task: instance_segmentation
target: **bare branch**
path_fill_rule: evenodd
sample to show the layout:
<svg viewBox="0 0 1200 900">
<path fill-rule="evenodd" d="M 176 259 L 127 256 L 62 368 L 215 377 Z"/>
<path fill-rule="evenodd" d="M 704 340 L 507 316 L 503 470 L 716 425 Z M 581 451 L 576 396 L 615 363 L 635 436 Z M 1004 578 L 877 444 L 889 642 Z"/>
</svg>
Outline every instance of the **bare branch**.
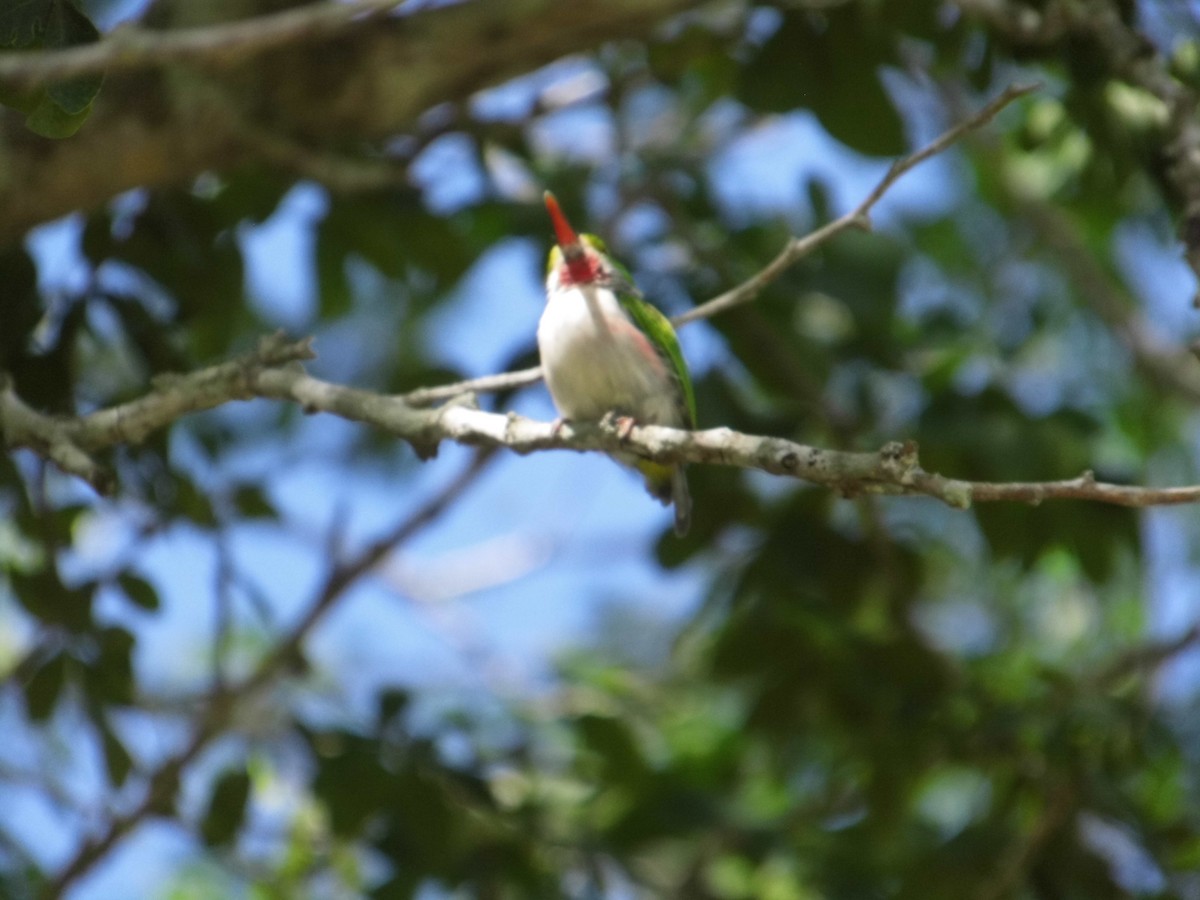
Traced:
<svg viewBox="0 0 1200 900">
<path fill-rule="evenodd" d="M 1192 626 L 1173 638 L 1152 641 L 1130 648 L 1118 656 L 1093 676 L 1091 682 L 1099 688 L 1110 690 L 1128 676 L 1152 673 L 1181 655 L 1197 648 L 1200 644 L 1200 624 Z"/>
<path fill-rule="evenodd" d="M 740 285 L 673 319 L 675 325 L 683 325 L 696 319 L 707 318 L 753 300 L 765 287 L 779 278 L 787 269 L 843 231 L 852 228 L 869 228 L 871 210 L 900 177 L 923 162 L 941 153 L 964 136 L 993 120 L 1000 111 L 1017 99 L 1039 89 L 1037 84 L 1011 86 L 969 118 L 951 128 L 917 151 L 894 162 L 880 182 L 855 209 L 802 237 L 792 238 L 780 253 L 762 270 Z"/>
<path fill-rule="evenodd" d="M 485 449 L 477 454 L 462 472 L 442 490 L 385 534 L 348 560 L 333 563 L 329 574 L 315 593 L 305 613 L 286 635 L 282 637 L 244 680 L 209 697 L 206 708 L 198 717 L 197 728 L 183 748 L 160 764 L 148 778 L 146 793 L 140 802 L 128 812 L 112 818 L 98 836 L 84 843 L 41 894 L 42 900 L 57 900 L 77 881 L 85 875 L 146 819 L 173 802 L 182 773 L 213 740 L 225 732 L 239 705 L 272 682 L 291 671 L 306 638 L 355 582 L 438 517 L 476 481 L 493 454 Z"/>
<path fill-rule="evenodd" d="M 1000 111 L 1017 99 L 1039 89 L 1037 84 L 1011 86 L 970 117 L 944 132 L 928 144 L 913 153 L 895 161 L 883 178 L 855 209 L 805 236 L 792 238 L 778 255 L 761 270 L 742 284 L 672 319 L 675 327 L 681 327 L 699 319 L 706 319 L 751 301 L 795 263 L 816 250 L 841 232 L 851 228 L 869 228 L 869 215 L 875 205 L 902 176 L 923 162 L 943 152 L 966 135 L 992 121 Z M 481 377 L 446 385 L 417 389 L 402 396 L 410 404 L 420 406 L 470 393 L 485 393 L 526 386 L 542 378 L 540 366 L 515 372 Z"/>
<path fill-rule="evenodd" d="M 10 392 L 0 397 L 0 430 L 9 448 L 28 447 L 51 459 L 48 448 L 69 445 L 91 462 L 91 453 L 123 443 L 132 443 L 192 412 L 209 409 L 230 401 L 260 397 L 297 403 L 308 412 L 324 412 L 381 429 L 409 442 L 422 457 L 433 456 L 442 440 L 494 449 L 503 447 L 522 454 L 553 449 L 632 453 L 661 462 L 703 463 L 748 468 L 823 485 L 847 497 L 865 495 L 931 496 L 957 508 L 967 508 L 974 502 L 1019 502 L 1035 505 L 1049 499 L 1074 499 L 1126 506 L 1168 505 L 1200 502 L 1200 486 L 1154 488 L 1098 482 L 1090 471 L 1071 479 L 1041 482 L 978 482 L 947 477 L 921 469 L 915 442 L 891 442 L 876 452 L 846 452 L 813 447 L 774 437 L 749 435 L 722 428 L 691 432 L 657 426 L 635 427 L 626 438 L 609 424 L 573 424 L 560 427 L 518 416 L 481 411 L 466 396 L 459 402 L 432 409 L 414 407 L 403 399 L 313 378 L 292 360 L 312 354 L 310 341 L 288 342 L 277 336 L 265 339 L 257 350 L 237 360 L 159 382 L 152 392 L 132 402 L 74 419 L 45 416 L 30 409 Z M 66 470 L 82 477 L 93 470 Z"/>
<path fill-rule="evenodd" d="M 143 69 L 169 64 L 230 65 L 272 49 L 325 39 L 390 13 L 402 0 L 353 0 L 349 2 L 326 0 L 237 22 L 165 31 L 146 29 L 133 25 L 121 26 L 96 43 L 56 51 L 0 53 L 0 82 L 25 90 L 80 76 Z"/>
<path fill-rule="evenodd" d="M 254 371 L 314 357 L 310 340 L 290 341 L 278 334 L 262 339 L 254 351 L 232 361 L 184 375 L 163 376 L 156 380 L 154 391 L 137 400 L 77 418 L 46 416 L 31 409 L 18 397 L 9 378 L 0 377 L 0 436 L 8 448 L 27 447 L 56 463 L 62 470 L 81 478 L 103 495 L 111 489 L 111 475 L 93 456 L 94 451 L 118 445 L 139 443 L 152 433 L 187 414 L 209 409 L 236 399 L 249 399 L 248 380 Z"/>
<path fill-rule="evenodd" d="M 402 395 L 400 399 L 413 406 L 424 406 L 435 402 L 452 399 L 467 394 L 489 393 L 523 387 L 536 383 L 542 378 L 542 368 L 538 366 L 521 370 L 480 377 L 455 383 L 417 389 Z"/>
</svg>

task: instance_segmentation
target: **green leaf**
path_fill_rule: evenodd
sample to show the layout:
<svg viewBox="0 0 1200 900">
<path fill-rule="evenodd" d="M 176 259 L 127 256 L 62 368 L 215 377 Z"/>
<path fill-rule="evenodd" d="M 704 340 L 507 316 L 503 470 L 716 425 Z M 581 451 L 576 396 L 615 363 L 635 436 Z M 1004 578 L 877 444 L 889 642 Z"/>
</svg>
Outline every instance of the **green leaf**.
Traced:
<svg viewBox="0 0 1200 900">
<path fill-rule="evenodd" d="M 9 0 L 0 7 L 0 46 L 17 49 L 34 46 L 45 31 L 53 7 L 59 0 Z"/>
<path fill-rule="evenodd" d="M 42 302 L 37 289 L 37 272 L 31 257 L 19 243 L 0 253 L 0 282 L 4 287 L 0 294 L 0 320 L 5 324 L 0 330 L 0 369 L 8 371 L 12 369 L 16 358 L 27 354 L 29 337 L 43 316 Z"/>
<path fill-rule="evenodd" d="M 28 713 L 34 721 L 45 721 L 53 712 L 66 680 L 67 657 L 62 653 L 57 653 L 36 669 L 24 689 Z"/>
<path fill-rule="evenodd" d="M 44 43 L 47 48 L 65 48 L 94 42 L 99 39 L 99 33 L 94 24 L 72 3 L 67 0 L 59 0 L 53 6 L 46 29 Z M 69 116 L 86 116 L 101 86 L 103 75 L 84 76 L 53 84 L 47 90 L 48 98 Z"/>
<path fill-rule="evenodd" d="M 717 99 L 730 93 L 737 78 L 736 64 L 730 53 L 727 38 L 699 25 L 691 25 L 668 40 L 654 43 L 649 48 L 647 62 L 652 73 L 662 81 L 678 86 L 696 98 L 698 107 L 702 108 Z"/>
<path fill-rule="evenodd" d="M 226 770 L 216 782 L 210 798 L 208 808 L 201 823 L 201 835 L 206 845 L 214 847 L 227 845 L 235 839 L 244 820 L 251 787 L 250 776 L 245 768 Z"/>
<path fill-rule="evenodd" d="M 346 837 L 354 836 L 373 814 L 398 801 L 399 785 L 395 775 L 382 767 L 379 760 L 380 743 L 344 732 L 329 732 L 312 736 L 314 749 L 320 758 L 320 765 L 313 783 L 313 790 L 325 804 L 329 812 L 331 829 L 335 835 Z"/>
<path fill-rule="evenodd" d="M 88 672 L 83 686 L 91 698 L 103 704 L 129 705 L 133 703 L 136 694 L 131 655 L 135 645 L 135 638 L 129 631 L 115 626 L 102 629 L 98 636 L 98 655 L 96 661 L 88 667 Z"/>
<path fill-rule="evenodd" d="M 236 490 L 233 497 L 234 504 L 241 516 L 248 519 L 278 519 L 278 512 L 261 487 L 253 485 L 243 485 Z"/>
<path fill-rule="evenodd" d="M 409 690 L 396 687 L 388 687 L 381 690 L 377 702 L 377 723 L 381 728 L 403 713 L 410 707 L 412 696 Z"/>
<path fill-rule="evenodd" d="M 8 7 L 0 11 L 0 46 L 29 50 L 56 50 L 92 43 L 100 38 L 95 26 L 72 0 L 9 0 Z M 0 90 L 0 101 L 27 114 L 26 126 L 39 135 L 51 138 L 64 138 L 74 134 L 89 116 L 92 104 L 102 84 L 103 75 L 85 75 L 32 90 Z"/>
<path fill-rule="evenodd" d="M 178 476 L 175 483 L 176 492 L 174 506 L 178 513 L 202 528 L 214 528 L 217 524 L 217 518 L 211 500 L 189 479 L 183 476 Z"/>
<path fill-rule="evenodd" d="M 69 137 L 76 133 L 90 114 L 90 106 L 79 112 L 68 112 L 56 103 L 47 92 L 43 94 L 37 104 L 26 118 L 26 126 L 35 133 L 44 137 L 58 139 Z"/>
<path fill-rule="evenodd" d="M 117 580 L 119 588 L 134 605 L 144 610 L 153 612 L 158 610 L 161 604 L 157 591 L 149 582 L 136 575 L 127 572 L 119 575 Z"/>
<path fill-rule="evenodd" d="M 133 765 L 132 759 L 128 751 L 102 715 L 98 715 L 95 720 L 101 735 L 106 768 L 110 783 L 117 787 L 123 785 Z"/>
<path fill-rule="evenodd" d="M 608 782 L 641 782 L 648 773 L 646 762 L 628 725 L 616 718 L 589 713 L 579 717 L 575 724 L 582 743 L 602 760 L 604 780 Z"/>
<path fill-rule="evenodd" d="M 844 4 L 819 14 L 801 11 L 786 15 L 780 27 L 742 72 L 738 95 L 744 103 L 761 112 L 786 112 L 801 108 L 810 108 L 831 135 L 853 149 L 869 155 L 892 156 L 904 152 L 906 144 L 902 120 L 883 87 L 879 75 L 880 66 L 893 62 L 892 37 L 876 35 L 860 4 Z"/>
<path fill-rule="evenodd" d="M 10 572 L 8 576 L 13 590 L 18 600 L 25 609 L 46 624 L 60 626 L 74 632 L 83 632 L 92 626 L 92 600 L 96 584 L 89 582 L 75 588 L 68 588 L 62 581 L 54 567 L 47 567 L 31 573 Z"/>
</svg>

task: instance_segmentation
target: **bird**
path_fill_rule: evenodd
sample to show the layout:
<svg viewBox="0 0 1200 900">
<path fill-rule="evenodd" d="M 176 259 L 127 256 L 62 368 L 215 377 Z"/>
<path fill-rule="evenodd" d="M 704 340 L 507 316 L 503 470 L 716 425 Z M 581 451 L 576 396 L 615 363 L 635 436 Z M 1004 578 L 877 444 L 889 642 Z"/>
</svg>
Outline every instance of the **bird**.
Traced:
<svg viewBox="0 0 1200 900">
<path fill-rule="evenodd" d="M 675 330 L 666 316 L 642 296 L 627 269 L 612 257 L 603 241 L 591 233 L 576 234 L 552 193 L 546 190 L 544 199 L 557 241 L 549 252 L 546 271 L 546 304 L 536 331 L 544 378 L 559 416 L 556 427 L 567 421 L 604 421 L 615 417 L 620 435 L 627 437 L 634 424 L 695 429 L 696 409 L 693 385 Z M 674 504 L 674 532 L 681 537 L 689 530 L 692 508 L 684 465 L 655 462 L 631 453 L 616 453 L 615 459 L 640 471 L 648 492 L 665 506 Z"/>
</svg>

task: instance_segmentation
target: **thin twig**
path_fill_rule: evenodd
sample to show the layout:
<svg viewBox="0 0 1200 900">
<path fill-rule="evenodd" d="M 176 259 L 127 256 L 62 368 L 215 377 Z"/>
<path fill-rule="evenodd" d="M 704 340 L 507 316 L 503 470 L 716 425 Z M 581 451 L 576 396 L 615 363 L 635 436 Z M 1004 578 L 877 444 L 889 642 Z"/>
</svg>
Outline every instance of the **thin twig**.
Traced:
<svg viewBox="0 0 1200 900">
<path fill-rule="evenodd" d="M 476 454 L 464 470 L 442 490 L 394 528 L 349 560 L 335 564 L 301 618 L 259 663 L 250 675 L 229 689 L 212 695 L 193 735 L 183 748 L 158 766 L 150 776 L 145 796 L 131 811 L 110 819 L 102 834 L 84 843 L 41 894 L 42 900 L 57 900 L 147 818 L 171 803 L 183 772 L 212 741 L 223 732 L 239 704 L 290 669 L 307 637 L 357 580 L 438 517 L 476 481 L 494 454 L 486 449 Z"/>
<path fill-rule="evenodd" d="M 1063 828 L 1076 810 L 1077 795 L 1075 788 L 1069 785 L 1059 785 L 1051 791 L 1040 816 L 1031 829 L 1023 833 L 1000 858 L 999 870 L 986 879 L 975 895 L 975 900 L 998 900 L 1012 895 L 1026 878 L 1033 863 L 1059 829 Z"/>
<path fill-rule="evenodd" d="M 1020 47 L 1045 55 L 1054 51 L 1064 59 L 1077 57 L 1082 46 L 1097 60 L 1098 70 L 1121 80 L 1158 101 L 1163 113 L 1162 134 L 1153 153 L 1146 153 L 1153 182 L 1163 184 L 1163 193 L 1178 211 L 1179 233 L 1187 263 L 1200 283 L 1200 95 L 1187 79 L 1179 77 L 1168 57 L 1130 23 L 1117 2 L 1057 2 L 1033 5 L 1006 3 L 995 0 L 953 0 L 962 10 L 985 21 L 989 27 Z M 1195 292 L 1193 304 L 1200 306 L 1200 291 Z"/>
<path fill-rule="evenodd" d="M 855 209 L 804 236 L 791 238 L 779 254 L 757 273 L 738 286 L 672 319 L 675 327 L 681 327 L 699 319 L 706 319 L 751 301 L 792 266 L 842 232 L 852 228 L 869 228 L 872 209 L 901 176 L 925 161 L 943 152 L 966 135 L 992 121 L 1003 109 L 1016 100 L 1038 89 L 1038 84 L 1012 85 L 972 116 L 957 124 L 915 152 L 895 161 L 881 180 Z M 421 388 L 401 396 L 411 405 L 424 405 L 470 393 L 484 393 L 526 386 L 541 379 L 540 366 L 515 372 L 491 375 L 440 386 Z"/>
<path fill-rule="evenodd" d="M 792 238 L 778 255 L 759 272 L 738 286 L 673 319 L 675 325 L 683 325 L 700 318 L 708 318 L 754 299 L 765 287 L 779 278 L 787 269 L 843 231 L 853 228 L 869 229 L 871 210 L 887 192 L 903 175 L 923 162 L 943 152 L 967 134 L 990 122 L 1009 104 L 1039 88 L 1039 84 L 1011 85 L 971 117 L 957 124 L 917 151 L 894 162 L 880 181 L 861 203 L 851 211 L 804 236 Z"/>
<path fill-rule="evenodd" d="M 1151 641 L 1128 649 L 1115 658 L 1089 680 L 1098 688 L 1110 688 L 1130 675 L 1143 673 L 1155 670 L 1186 652 L 1200 646 L 1200 624 L 1195 624 L 1175 637 L 1167 639 Z"/>
</svg>

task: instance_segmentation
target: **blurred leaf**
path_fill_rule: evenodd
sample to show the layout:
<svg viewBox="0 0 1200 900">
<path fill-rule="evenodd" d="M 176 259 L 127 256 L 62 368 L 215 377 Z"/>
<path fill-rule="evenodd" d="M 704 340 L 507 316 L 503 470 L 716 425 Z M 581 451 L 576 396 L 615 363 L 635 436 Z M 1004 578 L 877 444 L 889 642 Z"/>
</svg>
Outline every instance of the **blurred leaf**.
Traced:
<svg viewBox="0 0 1200 900">
<path fill-rule="evenodd" d="M 128 600 L 141 609 L 151 612 L 157 611 L 161 605 L 157 590 L 146 580 L 129 572 L 124 572 L 118 576 L 117 580 L 119 588 Z"/>
<path fill-rule="evenodd" d="M 29 47 L 40 41 L 55 8 L 61 4 L 61 0 L 13 0 L 0 9 L 0 46 L 16 48 Z"/>
<path fill-rule="evenodd" d="M 892 156 L 905 152 L 906 144 L 902 122 L 879 78 L 879 67 L 895 60 L 891 37 L 882 36 L 864 22 L 868 15 L 861 4 L 846 3 L 817 12 L 799 11 L 785 13 L 782 24 L 742 71 L 737 96 L 753 109 L 765 112 L 788 112 L 801 108 L 810 108 L 830 134 L 853 149 L 869 155 Z"/>
<path fill-rule="evenodd" d="M 381 728 L 405 712 L 411 703 L 412 698 L 410 690 L 403 688 L 386 688 L 379 693 L 378 700 L 377 725 Z"/>
<path fill-rule="evenodd" d="M 278 519 L 278 512 L 261 487 L 253 485 L 243 485 L 238 487 L 233 496 L 233 501 L 241 518 L 252 519 Z"/>
<path fill-rule="evenodd" d="M 0 10 L 0 45 L 27 50 L 39 49 L 56 50 L 94 42 L 100 38 L 97 29 L 72 0 L 13 0 Z M 80 77 L 52 84 L 48 88 L 25 91 L 0 91 L 0 101 L 27 114 L 26 124 L 32 131 L 45 137 L 64 138 L 74 134 L 88 117 L 92 103 L 100 88 L 103 78 L 97 75 Z"/>
<path fill-rule="evenodd" d="M 647 60 L 651 71 L 659 80 L 686 88 L 692 87 L 698 95 L 696 106 L 703 108 L 731 92 L 737 80 L 738 73 L 726 39 L 701 25 L 691 25 L 667 40 L 650 44 Z"/>
<path fill-rule="evenodd" d="M 234 841 L 244 821 L 252 783 L 246 768 L 228 769 L 221 774 L 214 785 L 207 810 L 202 819 L 201 836 L 207 846 L 214 847 L 223 847 Z"/>
<path fill-rule="evenodd" d="M 27 354 L 32 333 L 43 315 L 42 301 L 37 289 L 37 273 L 32 260 L 23 247 L 19 245 L 0 251 L 0 282 L 6 287 L 0 294 L 0 317 L 6 325 L 0 332 L 0 369 L 11 371 L 21 357 Z"/>
<path fill-rule="evenodd" d="M 1080 564 L 1084 572 L 1094 583 L 1102 584 L 1112 577 L 1119 563 L 1135 551 L 1138 539 L 1137 514 L 1130 508 L 1099 505 L 1083 518 L 1066 503 L 1038 508 L 1009 504 L 988 504 L 977 507 L 976 516 L 992 550 L 998 557 L 1018 560 L 1026 568 L 1030 568 L 1044 555 L 1058 548 L 1065 548 Z"/>
<path fill-rule="evenodd" d="M 124 784 L 133 766 L 133 761 L 128 751 L 122 742 L 113 731 L 102 713 L 94 719 L 99 727 L 109 783 L 115 787 L 119 787 Z"/>
<path fill-rule="evenodd" d="M 95 699 L 105 705 L 131 705 L 134 701 L 136 694 L 132 660 L 135 638 L 130 632 L 120 627 L 110 626 L 100 630 L 97 636 L 98 656 L 94 664 L 88 666 L 88 674 L 84 681 L 85 690 Z"/>
<path fill-rule="evenodd" d="M 325 804 L 329 812 L 331 829 L 337 835 L 350 837 L 358 832 L 372 815 L 398 801 L 398 782 L 380 766 L 377 755 L 378 744 L 366 739 L 343 733 L 316 734 L 311 738 L 320 763 L 313 785 L 314 792 Z"/>
<path fill-rule="evenodd" d="M 647 767 L 635 740 L 625 723 L 611 717 L 589 714 L 578 717 L 575 726 L 583 743 L 600 761 L 601 767 L 598 777 L 602 782 L 610 785 L 618 783 L 639 783 L 648 776 Z"/>
<path fill-rule="evenodd" d="M 24 689 L 26 704 L 30 717 L 35 721 L 46 721 L 54 711 L 66 680 L 67 659 L 63 653 L 56 653 L 48 660 L 40 664 L 34 671 Z"/>
<path fill-rule="evenodd" d="M 227 355 L 243 329 L 254 330 L 259 324 L 253 310 L 244 302 L 244 265 L 234 231 L 238 219 L 225 218 L 221 206 L 184 190 L 153 193 L 143 207 L 126 216 L 117 228 L 110 215 L 93 214 L 86 223 L 83 239 L 83 253 L 98 267 L 104 260 L 117 260 L 134 267 L 151 282 L 139 284 L 149 308 L 163 308 L 165 292 L 171 313 L 163 318 L 185 328 L 190 347 L 196 356 L 205 360 Z M 137 322 L 129 310 L 127 322 L 140 347 L 149 343 L 145 318 Z M 160 353 L 149 353 L 151 359 L 163 358 Z"/>
<path fill-rule="evenodd" d="M 95 584 L 88 582 L 74 588 L 68 588 L 61 580 L 54 567 L 44 567 L 28 573 L 10 572 L 8 576 L 14 593 L 21 604 L 27 611 L 47 625 L 58 625 L 75 632 L 83 632 L 92 626 L 91 607 Z"/>
<path fill-rule="evenodd" d="M 211 501 L 195 483 L 185 476 L 179 475 L 174 482 L 174 508 L 183 516 L 201 528 L 216 528 L 218 521 Z"/>
<path fill-rule="evenodd" d="M 52 5 L 44 36 L 44 46 L 49 49 L 65 48 L 94 42 L 99 39 L 99 32 L 91 21 L 77 8 L 72 0 L 59 0 Z M 85 76 L 54 84 L 47 89 L 47 97 L 69 116 L 86 116 L 95 97 L 100 89 L 103 76 Z"/>
</svg>

